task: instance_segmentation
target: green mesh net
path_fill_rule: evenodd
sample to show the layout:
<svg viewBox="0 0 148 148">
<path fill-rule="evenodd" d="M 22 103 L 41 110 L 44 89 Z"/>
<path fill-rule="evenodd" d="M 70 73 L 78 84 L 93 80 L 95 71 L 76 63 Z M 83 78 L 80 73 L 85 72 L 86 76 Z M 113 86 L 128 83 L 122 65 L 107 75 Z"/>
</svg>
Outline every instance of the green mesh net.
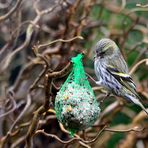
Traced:
<svg viewBox="0 0 148 148">
<path fill-rule="evenodd" d="M 85 129 L 93 125 L 97 118 L 100 112 L 99 104 L 96 100 L 94 93 L 89 83 L 85 74 L 84 68 L 82 63 L 82 59 L 83 55 L 79 54 L 75 57 L 71 59 L 73 66 L 72 70 L 64 84 L 62 86 L 55 99 L 55 109 L 57 118 L 64 126 L 64 127 L 72 133 Z"/>
</svg>

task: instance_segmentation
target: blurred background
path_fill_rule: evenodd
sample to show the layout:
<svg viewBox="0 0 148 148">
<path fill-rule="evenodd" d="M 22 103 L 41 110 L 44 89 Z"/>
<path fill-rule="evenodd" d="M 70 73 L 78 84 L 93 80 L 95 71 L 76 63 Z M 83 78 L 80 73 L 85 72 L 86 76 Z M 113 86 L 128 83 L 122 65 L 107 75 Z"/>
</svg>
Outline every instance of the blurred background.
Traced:
<svg viewBox="0 0 148 148">
<path fill-rule="evenodd" d="M 86 142 L 77 140 L 65 143 L 63 141 L 72 139 L 66 131 L 60 127 L 54 112 L 54 99 L 60 87 L 67 78 L 68 73 L 64 71 L 64 76 L 60 76 L 51 77 L 46 82 L 46 76 L 54 72 L 63 70 L 67 66 L 70 61 L 71 57 L 75 56 L 79 53 L 85 53 L 83 62 L 86 71 L 92 78 L 96 79 L 94 72 L 93 62 L 94 52 L 94 46 L 99 39 L 104 38 L 109 38 L 115 41 L 119 47 L 124 57 L 128 64 L 130 73 L 137 86 L 137 90 L 145 107 L 148 107 L 148 0 L 56 0 L 0 0 L 0 148 L 19 148 L 28 147 L 39 148 L 43 147 L 48 148 L 77 148 L 81 147 L 102 148 L 112 148 L 116 147 L 123 148 L 148 148 L 148 118 L 141 108 L 131 103 L 124 102 L 121 98 L 111 96 L 105 99 L 103 103 L 101 101 L 105 95 L 105 91 L 99 87 L 88 77 L 88 79 L 95 93 L 98 102 L 100 102 L 101 114 L 94 126 L 83 131 L 77 133 L 83 140 L 88 141 L 93 140 L 100 131 L 106 126 L 110 129 L 104 131 L 92 142 Z M 44 129 L 43 134 L 38 131 Z M 47 137 L 44 133 L 50 133 Z M 62 141 L 58 140 L 57 135 Z M 84 39 L 80 39 L 81 35 Z"/>
</svg>

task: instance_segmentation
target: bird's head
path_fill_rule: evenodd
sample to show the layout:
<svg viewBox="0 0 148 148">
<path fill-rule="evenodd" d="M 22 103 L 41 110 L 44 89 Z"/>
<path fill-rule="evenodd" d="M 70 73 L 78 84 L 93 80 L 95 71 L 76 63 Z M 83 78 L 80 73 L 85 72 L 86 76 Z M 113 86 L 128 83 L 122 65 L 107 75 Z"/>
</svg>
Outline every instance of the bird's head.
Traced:
<svg viewBox="0 0 148 148">
<path fill-rule="evenodd" d="M 97 43 L 95 47 L 95 51 L 96 55 L 95 58 L 102 58 L 109 57 L 119 52 L 119 49 L 115 42 L 110 39 L 106 38 L 104 38 L 99 41 Z"/>
</svg>

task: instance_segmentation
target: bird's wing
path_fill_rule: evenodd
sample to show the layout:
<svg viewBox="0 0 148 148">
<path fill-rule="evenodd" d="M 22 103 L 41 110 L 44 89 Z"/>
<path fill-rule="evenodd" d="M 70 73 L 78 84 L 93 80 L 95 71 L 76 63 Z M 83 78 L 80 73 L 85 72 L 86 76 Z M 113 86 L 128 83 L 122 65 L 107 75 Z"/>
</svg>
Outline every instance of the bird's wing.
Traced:
<svg viewBox="0 0 148 148">
<path fill-rule="evenodd" d="M 109 65 L 108 67 L 108 71 L 113 77 L 114 75 L 114 79 L 115 77 L 117 81 L 118 79 L 118 83 L 119 82 L 132 93 L 138 98 L 132 97 L 131 96 L 130 100 L 141 107 L 147 114 L 148 116 L 148 111 L 146 109 L 140 101 L 140 98 L 136 90 L 136 87 L 131 77 L 130 76 L 130 75 L 123 73 L 119 72 L 116 68 L 113 68 L 113 67 Z"/>
<path fill-rule="evenodd" d="M 133 81 L 130 75 L 125 73 L 120 72 L 118 69 L 110 65 L 108 65 L 107 70 L 116 80 L 118 80 L 119 83 L 130 91 L 134 94 L 139 98 L 139 97 L 136 90 L 136 86 Z"/>
<path fill-rule="evenodd" d="M 119 54 L 115 55 L 112 57 L 111 58 L 109 62 L 111 66 L 112 65 L 116 70 L 117 68 L 119 72 L 120 71 L 122 73 L 127 73 L 128 75 L 128 68 L 127 64 L 124 59 L 122 55 L 120 54 L 122 53 L 117 53 Z"/>
<path fill-rule="evenodd" d="M 128 70 L 127 65 L 122 56 L 122 59 L 121 57 L 119 58 L 120 57 L 114 57 L 114 58 L 110 60 L 108 64 L 105 66 L 107 67 L 106 70 L 117 80 L 118 80 L 119 83 L 130 91 L 134 94 L 139 98 L 139 97 L 136 90 L 136 86 L 133 81 L 131 77 L 128 73 Z M 116 62 L 117 60 L 118 62 L 118 63 Z"/>
</svg>

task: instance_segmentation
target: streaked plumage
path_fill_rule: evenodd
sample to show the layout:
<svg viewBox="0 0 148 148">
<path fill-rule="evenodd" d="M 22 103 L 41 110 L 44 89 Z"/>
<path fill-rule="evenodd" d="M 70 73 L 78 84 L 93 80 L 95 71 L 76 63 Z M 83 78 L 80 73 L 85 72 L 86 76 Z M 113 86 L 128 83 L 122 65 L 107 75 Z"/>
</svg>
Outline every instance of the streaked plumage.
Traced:
<svg viewBox="0 0 148 148">
<path fill-rule="evenodd" d="M 145 108 L 142 104 L 139 99 L 140 98 L 136 90 L 136 86 L 133 81 L 131 77 L 128 72 L 128 68 L 126 63 L 118 47 L 115 43 L 114 41 L 104 38 L 106 39 L 102 39 L 96 44 L 95 51 L 96 53 L 94 65 L 95 71 L 95 73 L 98 79 L 97 84 L 102 86 L 108 90 L 109 92 L 133 102 L 134 103 L 138 105 L 148 114 L 148 113 Z"/>
</svg>

